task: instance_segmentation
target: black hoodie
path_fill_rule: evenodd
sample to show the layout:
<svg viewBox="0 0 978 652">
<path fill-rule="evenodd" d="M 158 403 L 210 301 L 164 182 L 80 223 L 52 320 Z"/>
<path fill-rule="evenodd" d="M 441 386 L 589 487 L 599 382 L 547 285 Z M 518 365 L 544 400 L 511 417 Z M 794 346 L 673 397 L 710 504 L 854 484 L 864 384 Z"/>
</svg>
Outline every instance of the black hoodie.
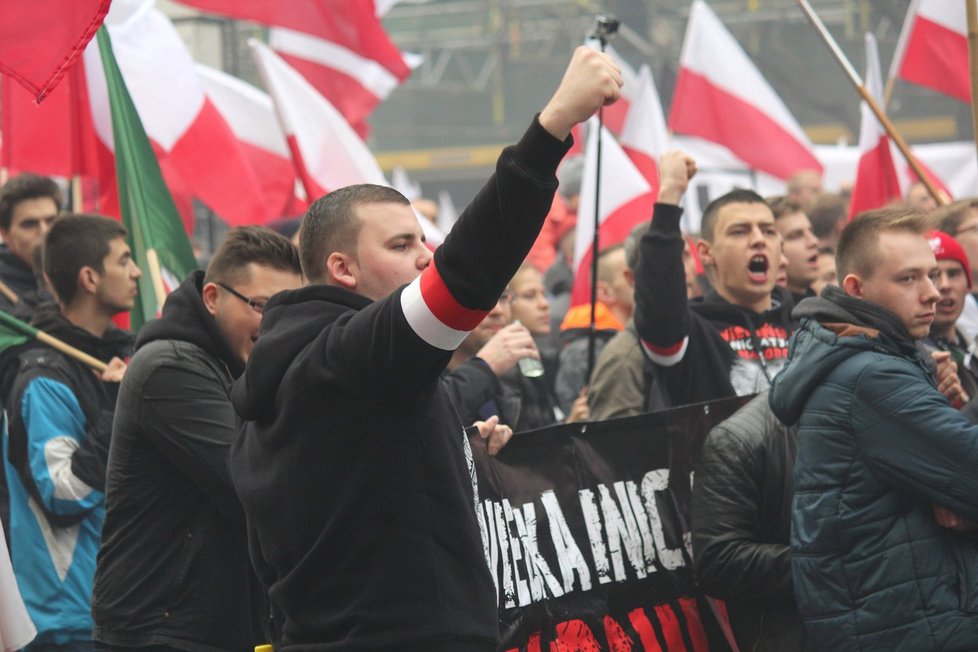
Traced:
<svg viewBox="0 0 978 652">
<path fill-rule="evenodd" d="M 666 390 L 672 406 L 754 394 L 768 388 L 771 380 L 785 364 L 788 354 L 788 340 L 794 328 L 791 316 L 793 302 L 789 291 L 777 286 L 773 288 L 771 309 L 761 313 L 728 302 L 714 290 L 709 290 L 702 299 L 687 301 L 682 255 L 684 243 L 679 224 L 683 209 L 673 205 L 656 203 L 650 230 L 641 238 L 639 259 L 636 271 L 634 322 L 642 343 L 642 348 Z"/>
<path fill-rule="evenodd" d="M 499 641 L 496 598 L 474 505 L 472 460 L 463 426 L 439 380 L 453 350 L 492 308 L 534 241 L 551 204 L 556 184 L 554 169 L 567 149 L 535 122 L 519 144 L 503 151 L 495 174 L 468 207 L 421 277 L 378 302 L 337 287 L 313 286 L 278 294 L 267 304 L 259 339 L 233 395 L 236 410 L 248 422 L 231 450 L 231 474 L 248 517 L 252 556 L 277 612 L 284 616 L 276 650 L 494 651 Z"/>
<path fill-rule="evenodd" d="M 225 469 L 227 452 L 238 425 L 230 400 L 230 385 L 245 366 L 231 351 L 200 297 L 204 273 L 196 270 L 167 299 L 161 319 L 148 323 L 140 332 L 136 350 L 121 387 L 107 471 L 106 515 L 95 580 L 93 607 L 96 640 L 119 647 L 163 646 L 200 650 L 245 650 L 265 640 L 263 629 L 264 597 L 249 563 L 244 516 Z"/>
</svg>

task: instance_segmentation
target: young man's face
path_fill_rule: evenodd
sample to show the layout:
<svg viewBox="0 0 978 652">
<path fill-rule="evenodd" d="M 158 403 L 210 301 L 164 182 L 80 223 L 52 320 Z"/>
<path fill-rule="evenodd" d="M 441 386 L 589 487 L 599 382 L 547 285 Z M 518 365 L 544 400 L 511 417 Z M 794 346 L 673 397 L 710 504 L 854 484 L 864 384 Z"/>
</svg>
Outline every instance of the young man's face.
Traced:
<svg viewBox="0 0 978 652">
<path fill-rule="evenodd" d="M 356 253 L 350 265 L 351 271 L 356 280 L 355 292 L 374 300 L 388 296 L 401 286 L 413 281 L 431 263 L 432 253 L 424 243 L 422 229 L 410 206 L 394 203 L 364 203 L 355 208 L 361 222 L 361 227 L 357 238 Z"/>
<path fill-rule="evenodd" d="M 46 235 L 57 218 L 58 210 L 55 201 L 49 197 L 39 197 L 20 201 L 13 208 L 10 228 L 6 230 L 0 230 L 0 234 L 10 250 L 27 265 L 32 268 L 34 252 L 38 245 L 42 243 Z"/>
<path fill-rule="evenodd" d="M 471 356 L 476 355 L 480 349 L 488 343 L 490 339 L 511 321 L 511 303 L 513 295 L 508 288 L 478 326 L 468 334 L 459 349 Z"/>
<path fill-rule="evenodd" d="M 770 296 L 775 284 L 781 253 L 780 237 L 776 229 L 773 213 L 765 203 L 737 203 L 726 204 L 719 211 L 714 229 L 713 244 L 700 240 L 700 256 L 704 265 L 712 271 L 712 281 L 717 292 L 731 303 L 760 311 L 770 308 Z"/>
<path fill-rule="evenodd" d="M 787 274 L 787 286 L 790 291 L 796 294 L 803 294 L 808 291 L 818 275 L 818 238 L 813 234 L 810 221 L 806 214 L 800 211 L 777 218 L 776 227 L 782 238 L 782 246 L 783 252 L 788 261 Z"/>
<path fill-rule="evenodd" d="M 816 280 L 812 285 L 812 289 L 817 295 L 820 294 L 823 288 L 828 285 L 838 286 L 836 259 L 835 254 L 831 253 L 823 253 L 818 255 L 818 274 Z"/>
<path fill-rule="evenodd" d="M 217 284 L 209 282 L 204 289 L 204 301 L 208 311 L 214 316 L 216 324 L 232 352 L 238 356 L 242 361 L 247 362 L 258 334 L 262 313 L 259 309 L 276 293 L 301 287 L 301 277 L 296 273 L 250 262 L 237 282 L 225 282 L 228 287 L 258 305 L 254 306 Z"/>
<path fill-rule="evenodd" d="M 937 262 L 940 273 L 936 285 L 941 297 L 936 306 L 936 312 L 934 322 L 934 327 L 940 335 L 945 335 L 950 332 L 963 311 L 965 298 L 969 290 L 966 272 L 961 264 L 952 260 L 942 260 Z"/>
<path fill-rule="evenodd" d="M 133 260 L 130 249 L 123 237 L 113 239 L 109 243 L 110 250 L 103 260 L 103 270 L 99 276 L 99 281 L 96 288 L 96 297 L 106 311 L 113 314 L 130 310 L 134 307 L 138 291 L 137 280 L 142 275 L 140 270 Z"/>
<path fill-rule="evenodd" d="M 935 307 L 941 296 L 935 285 L 940 272 L 934 255 L 926 239 L 921 235 L 904 231 L 882 231 L 879 236 L 874 268 L 869 276 L 863 277 L 853 273 L 843 278 L 843 287 L 846 293 L 880 305 L 896 315 L 915 340 L 927 336 L 935 317 Z"/>
</svg>

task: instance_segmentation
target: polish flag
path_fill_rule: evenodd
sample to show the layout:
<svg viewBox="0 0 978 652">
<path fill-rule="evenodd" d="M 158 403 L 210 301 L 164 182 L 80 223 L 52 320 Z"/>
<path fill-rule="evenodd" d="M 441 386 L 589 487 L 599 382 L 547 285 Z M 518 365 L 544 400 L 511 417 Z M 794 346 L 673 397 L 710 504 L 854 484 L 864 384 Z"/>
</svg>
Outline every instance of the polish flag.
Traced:
<svg viewBox="0 0 978 652">
<path fill-rule="evenodd" d="M 109 9 L 111 0 L 32 0 L 28 2 L 9 1 L 0 3 L 0 72 L 15 80 L 28 90 L 38 103 L 46 97 L 74 64 L 101 25 Z"/>
<path fill-rule="evenodd" d="M 191 57 L 169 19 L 153 8 L 153 0 L 115 0 L 105 21 L 123 77 L 156 154 L 166 182 L 178 203 L 189 209 L 191 195 L 196 196 L 232 225 L 260 223 L 280 216 L 263 195 L 261 176 L 253 169 L 234 134 L 212 101 L 206 97 Z M 3 128 L 4 140 L 12 146 L 3 148 L 3 162 L 10 167 L 46 174 L 99 176 L 101 196 L 99 211 L 118 216 L 118 200 L 115 194 L 114 146 L 105 75 L 97 43 L 92 41 L 83 54 L 82 64 L 72 70 L 67 83 L 59 85 L 40 107 L 31 107 L 27 95 L 5 84 Z"/>
<path fill-rule="evenodd" d="M 808 139 L 781 99 L 760 73 L 733 37 L 703 0 L 694 0 L 680 58 L 680 67 L 668 122 L 670 129 L 674 132 L 698 137 L 725 147 L 751 168 L 785 180 L 797 171 L 805 169 L 823 170 Z"/>
<path fill-rule="evenodd" d="M 637 93 L 626 118 L 619 140 L 623 150 L 649 183 L 654 194 L 658 193 L 659 181 L 657 162 L 668 146 L 669 138 L 659 96 L 653 82 L 651 70 L 646 64 L 640 68 Z"/>
<path fill-rule="evenodd" d="M 909 9 L 898 42 L 889 76 L 923 86 L 967 103 L 971 102 L 966 21 L 966 4 L 964 0 L 914 0 Z"/>
<path fill-rule="evenodd" d="M 880 208 L 892 201 L 902 199 L 901 187 L 889 139 L 868 104 L 861 102 L 861 121 L 859 143 L 861 154 L 852 191 L 849 215 L 850 219 L 864 211 Z M 882 105 L 882 79 L 876 40 L 872 34 L 867 33 L 865 38 L 867 59 L 867 68 L 865 85 L 870 94 Z"/>
<path fill-rule="evenodd" d="M 599 250 L 623 242 L 634 226 L 651 218 L 655 198 L 649 183 L 608 130 L 601 129 L 601 183 L 599 213 Z M 573 263 L 575 274 L 571 297 L 571 306 L 589 303 L 591 298 L 591 269 L 596 188 L 598 132 L 595 122 L 589 126 L 580 196 Z"/>
<path fill-rule="evenodd" d="M 310 200 L 314 201 L 332 190 L 355 184 L 366 183 L 389 186 L 376 159 L 358 135 L 337 110 L 307 80 L 266 45 L 253 39 L 249 42 L 262 80 L 271 96 L 280 125 L 285 135 L 299 177 Z M 445 235 L 429 220 L 419 217 L 423 232 L 430 248 L 444 242 Z"/>
<path fill-rule="evenodd" d="M 314 201 L 328 192 L 349 185 L 363 183 L 388 185 L 382 171 L 371 152 L 338 111 L 307 80 L 266 45 L 253 39 L 250 43 L 261 78 L 272 99 L 279 122 L 284 133 L 299 177 L 310 200 Z"/>
<path fill-rule="evenodd" d="M 309 205 L 305 193 L 297 178 L 286 139 L 278 123 L 272 101 L 268 94 L 237 78 L 215 69 L 197 63 L 196 67 L 206 96 L 216 107 L 238 140 L 241 149 L 261 183 L 261 190 L 275 213 L 285 216 L 303 213 Z"/>
<path fill-rule="evenodd" d="M 604 52 L 613 59 L 621 72 L 623 83 L 619 100 L 613 104 L 603 108 L 603 123 L 613 134 L 620 135 L 633 102 L 637 99 L 638 95 L 641 91 L 639 74 L 635 70 L 611 45 L 607 45 Z M 587 43 L 591 48 L 600 50 L 600 43 L 595 39 L 590 39 Z"/>
<path fill-rule="evenodd" d="M 390 92 L 406 79 L 420 62 L 420 58 L 402 53 L 390 39 L 378 17 L 378 8 L 372 0 L 198 0 L 179 0 L 184 3 L 206 11 L 248 20 L 271 26 L 269 37 L 271 47 L 306 78 L 312 85 L 337 108 L 363 137 L 367 133 L 366 119 L 375 107 L 388 96 Z"/>
</svg>

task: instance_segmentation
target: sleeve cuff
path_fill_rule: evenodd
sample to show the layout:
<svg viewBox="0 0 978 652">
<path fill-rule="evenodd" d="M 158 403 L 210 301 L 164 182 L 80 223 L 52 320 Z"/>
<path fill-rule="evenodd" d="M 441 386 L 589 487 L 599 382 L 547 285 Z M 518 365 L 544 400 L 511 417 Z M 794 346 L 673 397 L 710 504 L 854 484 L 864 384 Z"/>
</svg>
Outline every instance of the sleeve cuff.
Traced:
<svg viewBox="0 0 978 652">
<path fill-rule="evenodd" d="M 555 179 L 555 171 L 573 143 L 573 137 L 560 141 L 539 124 L 539 114 L 537 114 L 519 142 L 514 145 L 515 154 L 520 166 L 535 178 L 546 181 Z"/>
</svg>

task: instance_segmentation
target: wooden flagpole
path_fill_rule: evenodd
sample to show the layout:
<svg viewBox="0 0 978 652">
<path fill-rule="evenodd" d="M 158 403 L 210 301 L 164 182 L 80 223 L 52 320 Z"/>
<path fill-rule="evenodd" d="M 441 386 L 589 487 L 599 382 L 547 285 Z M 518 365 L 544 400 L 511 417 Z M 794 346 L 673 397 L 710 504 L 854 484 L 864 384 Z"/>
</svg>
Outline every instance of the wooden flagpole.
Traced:
<svg viewBox="0 0 978 652">
<path fill-rule="evenodd" d="M 973 135 L 976 145 L 976 152 L 978 152 L 978 0 L 966 0 L 966 10 L 968 29 L 968 42 L 971 90 L 971 106 L 973 129 Z"/>
<path fill-rule="evenodd" d="M 825 26 L 812 8 L 807 0 L 796 0 L 810 22 L 819 34 L 842 68 L 861 97 L 867 104 L 899 149 L 909 165 L 939 206 L 945 205 L 947 200 L 937 189 L 910 150 L 908 145 L 868 90 L 862 80 Z M 969 6 L 974 1 L 969 0 Z"/>
</svg>

